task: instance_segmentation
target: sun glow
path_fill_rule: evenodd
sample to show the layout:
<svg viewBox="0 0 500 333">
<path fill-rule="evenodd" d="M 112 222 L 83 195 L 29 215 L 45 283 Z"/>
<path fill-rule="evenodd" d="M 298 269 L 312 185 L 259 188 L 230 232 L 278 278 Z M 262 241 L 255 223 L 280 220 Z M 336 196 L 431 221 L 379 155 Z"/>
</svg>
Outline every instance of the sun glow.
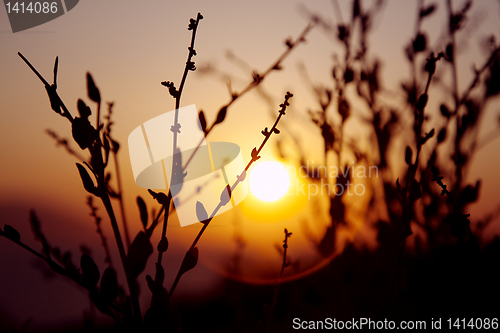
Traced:
<svg viewBox="0 0 500 333">
<path fill-rule="evenodd" d="M 255 166 L 251 172 L 249 178 L 249 184 L 250 190 L 254 196 L 263 201 L 272 202 L 278 200 L 286 194 L 290 185 L 290 176 L 286 168 L 280 163 L 272 161 L 264 161 Z"/>
</svg>

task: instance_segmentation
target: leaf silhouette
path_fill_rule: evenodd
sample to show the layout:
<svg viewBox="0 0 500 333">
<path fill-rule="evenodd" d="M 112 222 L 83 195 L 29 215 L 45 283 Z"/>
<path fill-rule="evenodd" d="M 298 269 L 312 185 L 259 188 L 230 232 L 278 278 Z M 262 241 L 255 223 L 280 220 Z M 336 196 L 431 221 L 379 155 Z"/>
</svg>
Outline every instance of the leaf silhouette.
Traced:
<svg viewBox="0 0 500 333">
<path fill-rule="evenodd" d="M 76 163 L 81 178 L 83 183 L 83 185 L 86 191 L 97 196 L 98 194 L 98 190 L 95 186 L 93 181 L 92 180 L 85 167 L 78 163 Z"/>
<path fill-rule="evenodd" d="M 101 101 L 101 98 L 99 90 L 96 86 L 90 73 L 87 72 L 87 83 L 88 95 L 90 99 L 98 103 L 102 102 Z"/>
<path fill-rule="evenodd" d="M 6 237 L 13 241 L 18 242 L 20 241 L 20 235 L 18 231 L 16 229 L 9 225 L 5 225 L 4 228 L 4 233 Z"/>
<path fill-rule="evenodd" d="M 62 113 L 61 110 L 60 100 L 56 92 L 55 86 L 53 85 L 50 86 L 46 85 L 45 88 L 47 92 L 51 106 L 51 109 L 55 111 L 56 113 L 60 114 Z"/>
<path fill-rule="evenodd" d="M 191 248 L 187 251 L 185 256 L 181 265 L 180 271 L 181 275 L 194 268 L 196 265 L 198 261 L 199 251 L 197 247 L 193 247 L 195 248 Z"/>
<path fill-rule="evenodd" d="M 417 53 L 425 50 L 427 45 L 426 38 L 425 34 L 419 33 L 413 42 L 413 47 L 414 53 Z"/>
<path fill-rule="evenodd" d="M 137 196 L 137 203 L 139 208 L 141 221 L 144 228 L 145 229 L 146 229 L 148 222 L 148 215 L 146 203 L 144 201 L 140 196 Z"/>
<path fill-rule="evenodd" d="M 346 122 L 345 121 L 350 115 L 350 107 L 348 101 L 344 98 L 339 97 L 338 102 L 338 111 L 342 118 L 342 122 Z"/>
<path fill-rule="evenodd" d="M 353 81 L 354 79 L 354 71 L 348 65 L 347 67 L 344 74 L 344 80 L 345 84 L 346 84 Z"/>
<path fill-rule="evenodd" d="M 443 104 L 441 104 L 440 109 L 441 114 L 445 117 L 448 118 L 452 115 L 451 114 L 447 106 Z"/>
<path fill-rule="evenodd" d="M 203 222 L 207 220 L 208 220 L 208 214 L 203 204 L 199 201 L 197 201 L 196 206 L 196 214 L 199 221 L 199 222 Z"/>
<path fill-rule="evenodd" d="M 74 139 L 77 143 L 81 149 L 85 149 L 91 146 L 93 142 L 97 139 L 97 132 L 95 128 L 89 122 L 88 118 L 91 114 L 90 108 L 79 98 L 77 105 L 80 117 L 75 117 L 72 123 L 72 134 Z"/>
<path fill-rule="evenodd" d="M 408 145 L 405 152 L 405 162 L 409 165 L 411 165 L 412 161 L 412 151 L 410 147 Z"/>
<path fill-rule="evenodd" d="M 459 206 L 464 206 L 477 200 L 479 196 L 481 181 L 479 181 L 481 180 L 477 181 L 474 187 L 470 185 L 467 185 L 460 194 L 458 199 L 457 200 L 457 204 L 461 205 Z"/>
<path fill-rule="evenodd" d="M 88 118 L 91 114 L 91 110 L 82 99 L 78 99 L 77 104 L 78 111 L 81 118 Z"/>
<path fill-rule="evenodd" d="M 168 206 L 170 204 L 169 197 L 163 193 L 161 192 L 156 193 L 150 189 L 148 189 L 148 191 L 153 198 L 159 203 L 164 206 Z"/>
<path fill-rule="evenodd" d="M 168 239 L 165 237 L 163 237 L 158 244 L 157 248 L 158 252 L 162 252 L 162 253 L 167 251 L 169 243 L 168 244 Z"/>
<path fill-rule="evenodd" d="M 433 137 L 435 133 L 435 129 L 433 128 L 432 130 L 423 137 L 421 139 L 421 143 L 422 145 L 426 143 L 429 139 Z"/>
<path fill-rule="evenodd" d="M 421 112 L 423 111 L 427 103 L 428 99 L 428 94 L 425 93 L 420 96 L 416 105 L 417 110 Z"/>
<path fill-rule="evenodd" d="M 251 153 L 251 156 L 254 161 L 258 160 L 259 158 L 260 160 L 260 156 L 258 156 L 258 153 L 256 148 L 254 147 Z"/>
<path fill-rule="evenodd" d="M 105 302 L 110 303 L 114 301 L 118 295 L 118 284 L 116 271 L 112 267 L 108 267 L 104 272 L 101 280 L 100 287 L 100 292 L 102 297 Z"/>
<path fill-rule="evenodd" d="M 98 268 L 94 261 L 91 257 L 86 254 L 82 254 L 80 262 L 82 273 L 83 276 L 85 281 L 88 285 L 92 287 L 96 286 L 97 282 L 99 281 L 100 273 Z"/>
<path fill-rule="evenodd" d="M 172 177 L 170 191 L 172 197 L 178 194 L 182 188 L 185 176 L 187 175 L 187 172 L 183 172 L 182 159 L 182 154 L 179 148 L 176 146 L 175 151 L 173 158 L 172 173 Z"/>
<path fill-rule="evenodd" d="M 438 143 L 439 143 L 443 142 L 446 138 L 446 128 L 444 128 L 446 127 L 442 128 L 438 134 L 437 139 Z"/>
<path fill-rule="evenodd" d="M 222 205 L 225 205 L 230 201 L 232 193 L 231 192 L 231 186 L 228 184 L 224 190 L 222 192 L 220 197 L 220 201 Z M 198 209 L 197 212 L 198 214 Z"/>
<path fill-rule="evenodd" d="M 425 8 L 423 8 L 421 9 L 419 14 L 421 18 L 425 17 L 433 13 L 436 8 L 437 7 L 433 4 L 432 4 Z"/>
<path fill-rule="evenodd" d="M 223 106 L 219 111 L 214 125 L 222 123 L 225 119 L 227 111 L 227 106 Z"/>
<path fill-rule="evenodd" d="M 57 81 L 58 65 L 58 56 L 56 56 L 54 64 L 53 75 L 53 84 L 54 88 L 57 88 Z"/>
<path fill-rule="evenodd" d="M 200 128 L 203 132 L 207 132 L 206 131 L 207 124 L 205 116 L 203 111 L 200 111 L 199 114 L 199 122 Z"/>
<path fill-rule="evenodd" d="M 130 246 L 128 251 L 127 258 L 129 269 L 129 273 L 135 278 L 144 271 L 149 257 L 153 252 L 153 248 L 147 235 L 147 234 L 141 231 L 137 235 Z"/>
</svg>

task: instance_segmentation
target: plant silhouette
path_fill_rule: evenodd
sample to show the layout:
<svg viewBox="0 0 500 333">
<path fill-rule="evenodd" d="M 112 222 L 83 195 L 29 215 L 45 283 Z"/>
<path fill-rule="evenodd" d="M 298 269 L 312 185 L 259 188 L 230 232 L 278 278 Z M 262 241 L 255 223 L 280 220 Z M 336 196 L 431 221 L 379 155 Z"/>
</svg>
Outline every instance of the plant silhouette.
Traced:
<svg viewBox="0 0 500 333">
<path fill-rule="evenodd" d="M 219 204 L 209 217 L 202 203 L 198 202 L 196 210 L 199 219 L 203 226 L 187 252 L 169 292 L 163 285 L 165 275 L 161 257 L 169 249 L 166 234 L 171 203 L 181 189 L 186 174 L 185 170 L 200 146 L 199 144 L 187 162 L 183 165 L 182 156 L 177 143 L 182 127 L 178 120 L 178 116 L 183 89 L 189 72 L 197 70 L 192 58 L 197 54 L 194 47 L 196 34 L 202 16 L 199 12 L 196 19 L 191 19 L 187 29 L 193 32 L 188 57 L 182 78 L 178 88 L 170 81 L 161 82 L 175 100 L 175 111 L 174 124 L 170 129 L 173 135 L 173 150 L 171 186 L 176 185 L 167 194 L 148 190 L 151 196 L 162 206 L 158 214 L 153 214 L 153 223 L 148 227 L 149 216 L 145 202 L 141 197 L 137 197 L 137 203 L 143 228 L 131 242 L 123 206 L 120 174 L 116 156 L 121 145 L 111 136 L 113 102 L 108 104 L 108 115 L 101 122 L 101 94 L 90 73 L 86 73 L 88 98 L 96 104 L 96 127 L 90 123 L 89 118 L 92 114 L 91 108 L 81 99 L 76 102 L 79 116 L 73 117 L 65 105 L 57 92 L 58 56 L 55 61 L 53 84 L 48 83 L 22 53 L 17 53 L 43 83 L 49 98 L 52 110 L 70 121 L 72 137 L 82 151 L 88 150 L 90 156 L 88 161 L 79 153 L 73 150 L 65 139 L 61 139 L 54 131 L 48 131 L 49 135 L 70 154 L 74 156 L 83 163 L 75 163 L 83 186 L 90 195 L 87 201 L 106 255 L 105 261 L 108 265 L 103 274 L 86 249 L 81 257 L 79 269 L 71 260 L 71 253 L 67 252 L 61 255 L 59 249 L 50 245 L 41 229 L 41 224 L 33 210 L 30 216 L 32 229 L 36 239 L 42 243 L 43 253 L 39 253 L 22 242 L 20 234 L 11 225 L 6 225 L 0 234 L 47 262 L 52 270 L 71 279 L 89 291 L 89 299 L 99 311 L 112 317 L 120 329 L 158 331 L 170 330 L 175 331 L 181 330 L 180 316 L 176 308 L 171 306 L 170 299 L 182 275 L 196 267 L 199 252 L 196 245 L 219 209 L 230 201 L 232 192 L 240 182 L 244 181 L 247 171 L 253 163 L 260 158 L 259 154 L 272 134 L 279 134 L 277 126 L 287 107 L 292 96 L 288 91 L 280 108 L 277 118 L 270 132 L 263 133 L 265 137 L 258 149 L 254 148 L 251 154 L 251 160 L 232 185 L 228 185 L 222 191 Z M 106 238 L 100 226 L 101 220 L 93 203 L 93 196 L 100 199 L 110 220 L 127 282 L 129 294 L 127 296 L 118 284 L 117 273 L 112 265 L 110 252 Z M 151 305 L 143 317 L 140 307 L 137 279 L 144 270 L 149 258 L 154 251 L 150 238 L 162 215 L 164 219 L 160 241 L 156 248 L 157 252 L 156 271 L 154 278 L 147 274 L 146 281 L 151 293 Z M 214 122 L 208 129 L 203 110 L 199 115 L 203 132 L 208 135 L 215 126 L 224 122 L 228 109 L 235 100 L 261 83 L 272 70 L 277 70 L 281 61 L 287 56 L 294 46 L 289 44 L 287 49 L 270 69 L 261 75 L 255 73 L 250 84 L 240 93 L 233 93 L 231 101 L 220 109 Z M 126 243 L 123 242 L 117 219 L 111 202 L 112 198 L 119 200 Z M 111 174 L 106 170 L 111 154 L 115 159 L 115 174 L 117 178 L 117 191 L 110 184 Z M 312 26 L 308 26 L 295 43 L 300 44 Z"/>
</svg>

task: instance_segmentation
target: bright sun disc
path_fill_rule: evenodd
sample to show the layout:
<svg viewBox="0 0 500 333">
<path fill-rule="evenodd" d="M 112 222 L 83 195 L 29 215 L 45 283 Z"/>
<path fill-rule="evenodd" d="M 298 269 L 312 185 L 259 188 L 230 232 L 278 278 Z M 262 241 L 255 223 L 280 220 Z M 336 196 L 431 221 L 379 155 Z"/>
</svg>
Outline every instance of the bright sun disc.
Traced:
<svg viewBox="0 0 500 333">
<path fill-rule="evenodd" d="M 277 162 L 270 161 L 266 161 L 260 163 L 254 167 L 249 176 L 249 186 L 252 193 L 260 200 L 270 202 L 277 200 L 286 194 L 289 188 L 290 180 L 289 173 L 283 165 Z"/>
</svg>

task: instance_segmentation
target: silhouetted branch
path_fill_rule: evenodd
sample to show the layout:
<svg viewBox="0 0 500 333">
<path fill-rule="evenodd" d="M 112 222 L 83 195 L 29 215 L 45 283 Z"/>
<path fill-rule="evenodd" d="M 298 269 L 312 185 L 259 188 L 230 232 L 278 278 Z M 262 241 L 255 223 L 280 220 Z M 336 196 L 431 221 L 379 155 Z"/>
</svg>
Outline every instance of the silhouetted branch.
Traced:
<svg viewBox="0 0 500 333">
<path fill-rule="evenodd" d="M 272 319 L 277 303 L 278 296 L 279 290 L 281 284 L 281 280 L 283 276 L 284 269 L 290 265 L 290 264 L 287 260 L 288 239 L 291 237 L 292 233 L 285 228 L 284 230 L 285 236 L 283 243 L 283 258 L 279 276 L 275 287 L 272 301 L 271 306 L 267 310 L 267 303 L 264 307 L 264 312 L 267 318 L 265 318 L 267 322 L 265 327 L 269 333 L 271 327 Z"/>
<path fill-rule="evenodd" d="M 258 85 L 273 71 L 282 69 L 281 64 L 283 61 L 297 45 L 306 41 L 305 37 L 313 27 L 313 24 L 309 24 L 302 32 L 295 41 L 287 40 L 286 42 L 287 48 L 267 70 L 261 74 L 255 72 L 252 80 L 240 93 L 234 92 L 231 95 L 231 99 L 228 103 L 221 107 L 217 115 L 216 121 L 205 131 L 205 137 L 200 141 L 195 149 L 184 165 L 182 170 L 185 170 L 191 161 L 205 139 L 216 125 L 220 124 L 226 117 L 227 110 L 235 101 Z"/>
<path fill-rule="evenodd" d="M 194 240 L 186 254 L 183 262 L 169 291 L 169 297 L 171 297 L 181 277 L 186 271 L 192 268 L 196 265 L 198 254 L 198 250 L 196 246 L 201 237 L 212 220 L 220 209 L 230 201 L 232 193 L 239 183 L 243 181 L 246 177 L 246 174 L 251 165 L 260 158 L 259 154 L 273 133 L 278 134 L 277 126 L 282 116 L 285 115 L 286 108 L 290 105 L 288 100 L 294 95 L 287 91 L 284 101 L 280 106 L 279 114 L 274 124 L 271 129 L 265 137 L 259 148 L 253 148 L 251 155 L 251 159 L 245 168 L 235 181 L 232 186 L 228 185 L 224 189 L 221 194 L 220 201 L 208 219 L 202 222 L 203 226 Z"/>
</svg>

